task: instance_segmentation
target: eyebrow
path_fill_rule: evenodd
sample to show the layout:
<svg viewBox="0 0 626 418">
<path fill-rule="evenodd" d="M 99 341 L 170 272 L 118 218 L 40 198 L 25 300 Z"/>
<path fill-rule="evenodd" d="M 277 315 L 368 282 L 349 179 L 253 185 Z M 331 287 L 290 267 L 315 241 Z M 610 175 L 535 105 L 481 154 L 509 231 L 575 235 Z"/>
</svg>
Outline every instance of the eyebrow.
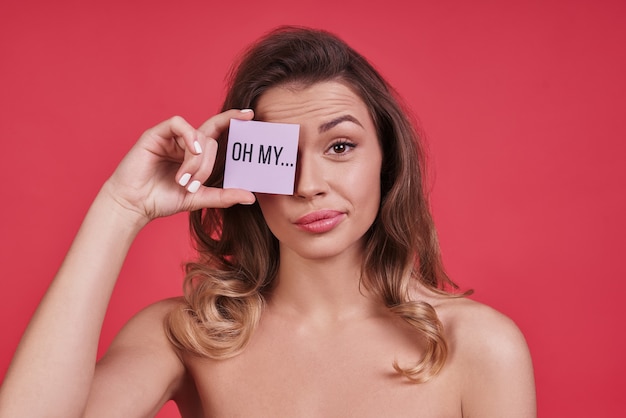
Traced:
<svg viewBox="0 0 626 418">
<path fill-rule="evenodd" d="M 354 117 L 350 115 L 342 115 L 328 122 L 321 124 L 318 129 L 319 133 L 323 133 L 331 129 L 341 123 L 346 122 L 351 122 L 363 128 L 362 124 Z"/>
</svg>

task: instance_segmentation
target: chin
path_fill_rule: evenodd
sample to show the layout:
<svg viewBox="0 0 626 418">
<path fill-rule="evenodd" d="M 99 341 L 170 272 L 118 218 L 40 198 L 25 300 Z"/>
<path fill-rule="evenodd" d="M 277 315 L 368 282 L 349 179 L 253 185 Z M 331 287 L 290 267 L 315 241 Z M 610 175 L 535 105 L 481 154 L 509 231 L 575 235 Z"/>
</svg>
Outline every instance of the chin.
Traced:
<svg viewBox="0 0 626 418">
<path fill-rule="evenodd" d="M 359 259 L 363 253 L 363 243 L 360 241 L 342 245 L 335 239 L 322 239 L 317 242 L 309 242 L 298 245 L 290 246 L 285 244 L 281 244 L 281 255 L 283 251 L 294 254 L 305 260 L 320 261 L 329 261 L 341 257 L 351 257 L 358 256 Z"/>
</svg>

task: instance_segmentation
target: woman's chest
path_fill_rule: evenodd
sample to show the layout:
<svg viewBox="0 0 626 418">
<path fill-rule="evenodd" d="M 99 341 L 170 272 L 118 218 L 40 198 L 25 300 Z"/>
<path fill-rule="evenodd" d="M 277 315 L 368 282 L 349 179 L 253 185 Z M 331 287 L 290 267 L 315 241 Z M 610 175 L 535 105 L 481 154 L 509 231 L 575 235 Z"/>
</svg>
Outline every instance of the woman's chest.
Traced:
<svg viewBox="0 0 626 418">
<path fill-rule="evenodd" d="M 375 336 L 362 335 L 360 340 L 347 338 L 345 333 L 339 338 L 309 339 L 286 335 L 256 339 L 242 354 L 227 360 L 191 360 L 188 365 L 207 417 L 351 417 L 458 417 L 462 415 L 458 380 L 453 369 L 445 367 L 439 375 L 426 383 L 419 384 L 411 383 L 393 369 L 392 362 L 397 359 L 402 366 L 409 366 L 420 358 L 421 353 L 418 347 L 401 340 L 382 341 L 367 339 Z"/>
</svg>

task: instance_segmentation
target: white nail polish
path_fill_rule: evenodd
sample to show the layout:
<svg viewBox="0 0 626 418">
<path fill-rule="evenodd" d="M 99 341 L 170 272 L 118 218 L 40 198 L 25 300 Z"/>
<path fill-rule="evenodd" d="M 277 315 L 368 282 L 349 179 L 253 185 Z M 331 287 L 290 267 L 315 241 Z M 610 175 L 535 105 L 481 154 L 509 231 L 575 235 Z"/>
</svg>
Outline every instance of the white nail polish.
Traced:
<svg viewBox="0 0 626 418">
<path fill-rule="evenodd" d="M 188 186 L 187 190 L 191 193 L 195 193 L 199 190 L 201 183 L 200 181 L 196 180 L 195 180 Z"/>
<path fill-rule="evenodd" d="M 252 109 L 243 109 L 239 111 L 242 113 L 249 113 L 253 111 Z"/>
<path fill-rule="evenodd" d="M 202 149 L 198 141 L 195 141 L 193 145 L 194 145 L 195 152 L 198 154 L 202 153 Z"/>
<path fill-rule="evenodd" d="M 191 177 L 191 174 L 187 173 L 185 173 L 179 180 L 179 184 L 184 187 L 185 186 L 186 186 L 189 181 Z"/>
</svg>

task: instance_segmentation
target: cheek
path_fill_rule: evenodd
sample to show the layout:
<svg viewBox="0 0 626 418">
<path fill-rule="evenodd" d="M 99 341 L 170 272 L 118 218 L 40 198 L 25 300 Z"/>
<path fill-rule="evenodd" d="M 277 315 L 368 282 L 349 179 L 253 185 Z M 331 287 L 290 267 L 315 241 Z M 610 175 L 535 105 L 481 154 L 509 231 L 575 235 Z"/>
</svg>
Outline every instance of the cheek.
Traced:
<svg viewBox="0 0 626 418">
<path fill-rule="evenodd" d="M 380 203 L 380 165 L 375 159 L 373 163 L 365 165 L 359 170 L 355 170 L 350 176 L 349 188 L 354 198 L 356 203 L 364 209 L 377 211 Z"/>
<path fill-rule="evenodd" d="M 372 204 L 375 208 L 376 215 L 380 206 L 381 194 L 381 164 L 380 162 L 374 166 L 377 167 L 372 171 L 368 180 L 369 181 L 368 194 L 372 200 Z"/>
</svg>

